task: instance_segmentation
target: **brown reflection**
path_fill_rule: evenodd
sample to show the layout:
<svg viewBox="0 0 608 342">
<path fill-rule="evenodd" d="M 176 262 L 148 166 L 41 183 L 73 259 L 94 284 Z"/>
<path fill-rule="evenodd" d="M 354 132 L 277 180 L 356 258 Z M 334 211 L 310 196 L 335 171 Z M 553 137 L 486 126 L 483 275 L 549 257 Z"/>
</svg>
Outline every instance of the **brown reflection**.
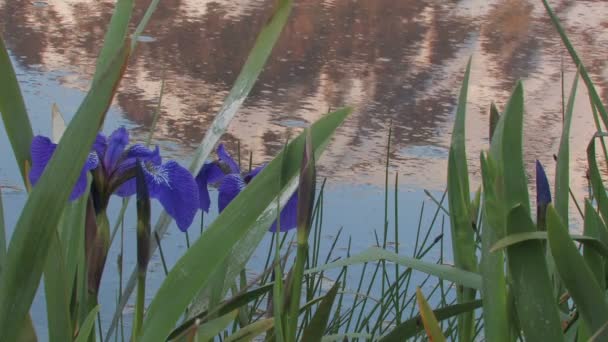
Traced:
<svg viewBox="0 0 608 342">
<path fill-rule="evenodd" d="M 469 1 L 367 0 L 299 0 L 267 66 L 225 138 L 234 149 L 239 138 L 245 154 L 252 150 L 256 159 L 261 160 L 278 153 L 288 134 L 298 133 L 301 125 L 315 120 L 329 109 L 352 104 L 357 111 L 339 133 L 325 163 L 326 173 L 350 181 L 353 174 L 376 184 L 380 178 L 388 125 L 392 122 L 394 129 L 394 165 L 407 175 L 417 175 L 407 182 L 422 186 L 441 187 L 445 180 L 446 152 L 456 98 L 467 58 L 475 55 L 469 102 L 468 140 L 473 172 L 477 172 L 477 152 L 486 147 L 487 109 L 493 99 L 503 106 L 516 80 L 522 78 L 526 84 L 528 113 L 526 131 L 541 130 L 546 134 L 525 136 L 533 158 L 548 159 L 558 140 L 560 123 L 561 90 L 553 86 L 559 83 L 561 45 L 542 9 L 536 2 L 524 0 Z M 154 40 L 140 45 L 115 103 L 135 125 L 134 132 L 144 132 L 151 122 L 162 72 L 167 80 L 157 139 L 178 142 L 186 154 L 200 140 L 239 72 L 260 28 L 268 18 L 274 1 L 213 1 L 178 0 L 161 2 L 145 34 Z M 91 74 L 114 1 L 70 0 L 49 0 L 46 7 L 36 7 L 29 1 L 12 0 L 0 7 L 1 28 L 22 69 L 40 65 L 46 70 L 70 70 L 87 79 Z M 591 71 L 597 75 L 604 69 L 604 53 L 593 48 L 592 30 L 578 23 L 569 29 Z M 574 8 L 590 16 L 597 16 L 595 5 L 602 1 L 555 2 L 559 14 L 567 16 Z M 138 21 L 149 1 L 137 0 L 134 18 Z M 66 87 L 82 87 L 67 77 L 64 81 Z M 581 131 L 591 131 L 586 125 Z"/>
</svg>

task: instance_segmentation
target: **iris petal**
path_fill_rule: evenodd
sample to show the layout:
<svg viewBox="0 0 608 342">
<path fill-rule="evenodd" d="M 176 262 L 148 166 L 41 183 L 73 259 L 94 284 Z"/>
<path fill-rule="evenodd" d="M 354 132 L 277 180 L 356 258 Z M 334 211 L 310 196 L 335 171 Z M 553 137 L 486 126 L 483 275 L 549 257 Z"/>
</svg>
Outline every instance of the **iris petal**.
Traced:
<svg viewBox="0 0 608 342">
<path fill-rule="evenodd" d="M 126 152 L 116 168 L 116 177 L 119 177 L 123 173 L 130 169 L 134 168 L 137 159 L 143 162 L 152 164 L 153 165 L 161 165 L 162 160 L 158 146 L 153 150 L 151 150 L 145 146 L 140 144 L 134 144 Z M 134 178 L 122 184 L 114 193 L 122 197 L 127 197 L 136 193 L 136 183 Z"/>
<path fill-rule="evenodd" d="M 222 212 L 225 208 L 240 192 L 244 188 L 246 184 L 242 178 L 239 174 L 230 174 L 225 176 L 221 182 L 219 189 L 218 206 L 219 212 Z"/>
<path fill-rule="evenodd" d="M 283 208 L 280 215 L 280 231 L 285 232 L 294 228 L 297 226 L 297 205 L 298 201 L 297 190 L 289 199 Z M 271 226 L 270 229 L 271 232 L 276 232 L 277 228 L 277 224 L 276 219 Z"/>
<path fill-rule="evenodd" d="M 102 133 L 101 132 L 97 134 L 95 142 L 93 144 L 93 148 L 91 149 L 97 153 L 99 158 L 102 158 L 105 154 L 105 152 L 107 148 L 107 140 L 106 136 Z"/>
<path fill-rule="evenodd" d="M 551 201 L 551 197 L 550 186 L 545 172 L 543 166 L 537 159 L 536 164 L 536 183 L 537 201 L 537 205 L 548 205 Z"/>
<path fill-rule="evenodd" d="M 200 208 L 204 211 L 208 213 L 210 206 L 210 197 L 208 189 L 208 184 L 216 182 L 223 178 L 224 174 L 219 166 L 215 163 L 210 162 L 206 162 L 203 166 L 198 174 L 195 179 L 198 187 L 199 193 Z"/>
<path fill-rule="evenodd" d="M 162 165 L 154 165 L 150 163 L 144 163 L 144 171 L 151 198 L 156 198 L 160 201 L 167 213 L 174 218 L 180 230 L 186 231 L 191 224 L 198 209 L 199 204 L 197 184 L 189 171 L 174 161 L 170 161 Z"/>
<path fill-rule="evenodd" d="M 266 164 L 264 164 L 257 167 L 245 175 L 244 179 L 247 184 L 260 172 L 265 168 Z"/>
<path fill-rule="evenodd" d="M 240 169 L 237 163 L 228 153 L 225 149 L 224 145 L 220 144 L 217 149 L 217 153 L 220 160 L 221 161 L 228 165 L 230 169 L 230 173 L 235 173 L 240 174 Z"/>
<path fill-rule="evenodd" d="M 32 141 L 30 149 L 31 153 L 32 163 L 29 175 L 30 184 L 35 185 L 41 176 L 46 166 L 50 160 L 55 149 L 56 145 L 49 138 L 42 136 L 35 136 Z"/>
<path fill-rule="evenodd" d="M 29 175 L 30 184 L 35 185 L 43 173 L 55 150 L 57 145 L 53 143 L 49 138 L 42 136 L 36 136 L 32 141 L 31 148 L 32 166 Z M 73 200 L 79 197 L 83 194 L 86 187 L 86 173 L 91 170 L 95 169 L 99 165 L 99 160 L 96 153 L 90 153 L 81 171 L 80 175 L 75 184 L 69 199 Z"/>
<path fill-rule="evenodd" d="M 107 148 L 104 155 L 103 162 L 105 169 L 110 173 L 115 169 L 117 161 L 120 159 L 125 149 L 129 142 L 129 133 L 124 127 L 120 127 L 111 134 L 107 144 Z"/>
</svg>

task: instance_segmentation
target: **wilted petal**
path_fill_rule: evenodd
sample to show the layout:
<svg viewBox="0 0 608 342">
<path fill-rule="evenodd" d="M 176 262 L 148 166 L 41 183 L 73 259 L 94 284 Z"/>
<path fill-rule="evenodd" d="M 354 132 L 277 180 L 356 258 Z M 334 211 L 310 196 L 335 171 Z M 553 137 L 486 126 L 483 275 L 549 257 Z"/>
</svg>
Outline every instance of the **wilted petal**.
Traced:
<svg viewBox="0 0 608 342">
<path fill-rule="evenodd" d="M 29 175 L 30 182 L 33 186 L 36 184 L 44 171 L 54 152 L 57 145 L 53 143 L 49 138 L 42 136 L 36 136 L 32 141 L 31 148 L 32 166 Z M 76 183 L 70 196 L 70 200 L 73 200 L 79 197 L 84 191 L 86 187 L 86 173 L 91 170 L 95 169 L 99 165 L 99 160 L 96 153 L 90 153 L 84 165 L 80 175 Z"/>
<path fill-rule="evenodd" d="M 203 211 L 208 212 L 210 207 L 210 198 L 208 188 L 208 184 L 217 182 L 225 176 L 221 169 L 216 163 L 210 162 L 206 162 L 203 166 L 198 174 L 195 178 L 199 192 L 200 207 Z"/>
<path fill-rule="evenodd" d="M 218 202 L 218 206 L 219 212 L 222 212 L 225 208 L 240 192 L 245 187 L 245 183 L 240 174 L 229 174 L 224 177 L 220 185 L 219 189 Z"/>
<path fill-rule="evenodd" d="M 190 172 L 175 161 L 170 161 L 162 165 L 154 165 L 148 162 L 144 164 L 144 170 L 146 174 L 146 180 L 150 193 L 150 197 L 156 198 L 160 201 L 167 213 L 175 219 L 180 230 L 186 231 L 191 224 L 197 211 L 199 206 L 198 191 L 196 183 Z"/>
<path fill-rule="evenodd" d="M 538 206 L 544 205 L 548 205 L 551 201 L 551 197 L 550 186 L 542 164 L 537 160 L 536 163 L 536 181 L 537 203 Z"/>
<path fill-rule="evenodd" d="M 225 163 L 229 168 L 230 169 L 230 173 L 240 173 L 240 169 L 237 163 L 228 153 L 225 149 L 224 145 L 220 144 L 217 149 L 217 153 L 219 158 L 221 162 Z"/>
<path fill-rule="evenodd" d="M 285 232 L 294 228 L 297 226 L 297 205 L 298 201 L 297 190 L 289 199 L 283 208 L 280 215 L 280 231 Z M 275 222 L 271 225 L 270 230 L 272 232 L 276 232 L 277 227 L 277 223 L 275 219 Z"/>
<path fill-rule="evenodd" d="M 129 142 L 129 133 L 124 127 L 120 127 L 111 134 L 108 140 L 107 144 L 107 148 L 104 155 L 103 161 L 105 169 L 111 172 L 110 170 L 114 170 L 117 162 L 121 157 L 125 149 Z"/>
</svg>

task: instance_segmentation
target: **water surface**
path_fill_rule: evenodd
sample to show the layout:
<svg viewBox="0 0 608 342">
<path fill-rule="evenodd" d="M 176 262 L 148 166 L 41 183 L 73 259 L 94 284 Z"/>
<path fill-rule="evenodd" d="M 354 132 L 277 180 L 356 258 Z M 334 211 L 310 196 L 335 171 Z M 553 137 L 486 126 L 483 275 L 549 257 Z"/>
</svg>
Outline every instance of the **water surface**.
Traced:
<svg viewBox="0 0 608 342">
<path fill-rule="evenodd" d="M 254 165 L 268 160 L 278 153 L 285 140 L 335 107 L 354 106 L 354 113 L 339 131 L 320 163 L 320 176 L 329 177 L 327 229 L 330 236 L 343 226 L 347 235 L 353 235 L 358 250 L 373 244 L 373 230 L 383 227 L 383 188 L 388 128 L 393 125 L 390 172 L 399 174 L 403 237 L 412 231 L 424 188 L 439 192 L 445 188 L 448 149 L 458 91 L 467 60 L 472 56 L 473 63 L 467 110 L 467 146 L 474 187 L 479 184 L 478 152 L 488 147 L 488 110 L 492 100 L 502 109 L 517 80 L 523 80 L 526 106 L 524 145 L 532 187 L 534 159 L 541 159 L 552 179 L 562 122 L 563 92 L 568 94 L 575 70 L 539 1 L 513 0 L 478 1 L 330 0 L 297 1 L 288 23 L 257 84 L 222 140 L 235 155 L 239 144 L 242 156 L 253 154 Z M 161 114 L 153 141 L 161 146 L 165 156 L 187 162 L 235 80 L 259 29 L 269 17 L 274 1 L 176 0 L 161 2 L 141 41 L 108 115 L 106 133 L 121 125 L 128 127 L 134 140 L 143 141 L 148 133 L 163 77 L 166 81 Z M 55 102 L 68 119 L 72 116 L 88 88 L 114 1 L 60 0 L 36 1 L 0 0 L 0 30 L 13 58 L 36 134 L 50 134 L 50 106 Z M 602 98 L 607 99 L 608 2 L 600 1 L 551 1 L 598 87 Z M 585 194 L 586 145 L 595 130 L 584 85 L 579 87 L 571 139 L 571 187 L 580 201 Z M 0 127 L 0 185 L 3 189 L 10 228 L 25 197 L 5 133 Z M 175 258 L 183 252 L 183 238 L 178 233 L 167 243 Z M 148 1 L 136 0 L 135 19 L 141 18 Z"/>
</svg>

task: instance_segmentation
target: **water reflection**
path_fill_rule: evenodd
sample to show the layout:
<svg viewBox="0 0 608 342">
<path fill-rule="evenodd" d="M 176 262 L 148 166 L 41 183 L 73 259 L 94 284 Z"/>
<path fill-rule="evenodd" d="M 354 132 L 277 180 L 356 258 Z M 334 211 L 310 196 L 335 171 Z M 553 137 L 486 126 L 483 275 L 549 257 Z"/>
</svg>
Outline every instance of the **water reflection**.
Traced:
<svg viewBox="0 0 608 342">
<path fill-rule="evenodd" d="M 446 178 L 447 151 L 457 93 L 466 61 L 473 54 L 474 62 L 469 102 L 468 146 L 473 172 L 478 174 L 478 152 L 487 145 L 487 112 L 492 99 L 503 107 L 516 79 L 523 79 L 526 92 L 526 142 L 529 166 L 538 157 L 551 167 L 552 153 L 556 153 L 561 121 L 560 69 L 564 51 L 540 4 L 525 0 L 466 1 L 342 0 L 302 0 L 297 2 L 287 26 L 255 88 L 229 130 L 228 145 L 234 149 L 239 138 L 244 155 L 252 151 L 256 161 L 275 155 L 289 134 L 293 135 L 331 108 L 352 104 L 357 111 L 340 131 L 323 163 L 323 174 L 348 183 L 356 176 L 361 182 L 382 183 L 384 153 L 389 122 L 394 126 L 393 167 L 404 173 L 403 182 L 425 187 L 442 188 Z M 116 105 L 133 124 L 132 131 L 142 137 L 151 123 L 163 72 L 167 81 L 161 117 L 156 137 L 161 143 L 178 145 L 175 155 L 186 156 L 201 138 L 234 81 L 260 28 L 267 19 L 274 1 L 213 1 L 178 0 L 161 2 L 152 20 L 116 99 Z M 113 5 L 113 1 L 74 0 L 47 0 L 45 6 L 29 1 L 0 1 L 0 23 L 9 48 L 23 70 L 65 71 L 60 83 L 67 88 L 86 89 Z M 569 32 L 600 87 L 605 83 L 605 55 L 608 37 L 602 30 L 608 23 L 601 15 L 608 9 L 602 1 L 552 1 L 558 13 L 565 19 Z M 581 86 L 572 140 L 574 188 L 584 189 L 584 147 L 593 128 L 585 93 Z M 135 19 L 140 19 L 149 1 L 136 0 Z M 566 87 L 571 83 L 573 68 L 565 57 Z"/>
</svg>

